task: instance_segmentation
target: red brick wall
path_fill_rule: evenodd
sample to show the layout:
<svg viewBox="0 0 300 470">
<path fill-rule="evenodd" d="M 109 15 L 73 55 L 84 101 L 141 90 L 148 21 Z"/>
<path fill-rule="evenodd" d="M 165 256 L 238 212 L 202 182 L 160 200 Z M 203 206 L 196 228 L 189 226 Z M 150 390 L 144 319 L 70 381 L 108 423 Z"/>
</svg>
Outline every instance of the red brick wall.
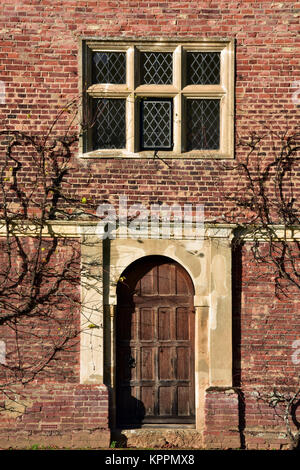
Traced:
<svg viewBox="0 0 300 470">
<path fill-rule="evenodd" d="M 207 448 L 234 448 L 259 449 L 287 449 L 290 444 L 284 419 L 286 403 L 279 403 L 275 408 L 271 406 L 270 395 L 276 390 L 279 395 L 292 396 L 299 386 L 299 363 L 295 363 L 293 343 L 300 339 L 299 296 L 299 289 L 289 283 L 282 284 L 286 289 L 276 296 L 274 284 L 275 273 L 273 264 L 259 264 L 254 260 L 250 243 L 246 243 L 242 249 L 235 250 L 233 259 L 233 388 L 224 389 L 215 387 L 207 389 L 205 399 L 205 420 L 204 443 Z M 299 424 L 300 414 L 300 403 L 296 401 L 293 419 L 289 418 L 291 429 L 295 434 L 296 430 L 295 422 Z M 266 255 L 268 246 L 266 244 L 260 251 Z"/>
<path fill-rule="evenodd" d="M 110 434 L 108 427 L 108 390 L 104 385 L 56 384 L 46 383 L 42 384 L 33 383 L 24 388 L 16 387 L 14 393 L 0 395 L 0 406 L 6 401 L 7 406 L 13 407 L 7 400 L 15 400 L 19 405 L 25 403 L 25 408 L 19 407 L 19 412 L 6 412 L 0 414 L 0 448 L 29 448 L 34 445 L 70 448 L 101 448 L 109 446 Z"/>
<path fill-rule="evenodd" d="M 6 241 L 1 240 L 2 269 L 1 274 L 1 305 L 7 303 L 6 314 L 11 315 L 18 313 L 17 320 L 12 319 L 0 327 L 0 338 L 6 345 L 5 363 L 0 365 L 0 448 L 30 448 L 34 445 L 72 448 L 109 447 L 110 433 L 108 429 L 108 391 L 106 385 L 81 385 L 80 380 L 80 246 L 77 239 L 61 239 L 51 259 L 44 267 L 43 282 L 37 299 L 44 296 L 47 290 L 53 288 L 53 293 L 38 306 L 21 316 L 22 305 L 27 305 L 30 282 L 30 275 L 38 244 L 38 239 L 19 237 L 19 242 L 28 257 L 29 271 L 21 268 L 22 264 L 15 253 L 12 269 L 8 269 L 7 275 L 9 279 L 5 284 L 3 277 L 5 266 L 8 266 L 7 251 Z M 23 271 L 26 275 L 16 288 L 11 289 L 7 288 Z M 46 257 L 51 243 L 44 239 L 42 245 L 45 251 L 39 251 Z M 55 290 L 54 286 L 56 281 L 61 281 Z"/>
<path fill-rule="evenodd" d="M 0 80 L 5 81 L 7 94 L 6 105 L 0 105 L 2 123 L 9 128 L 44 132 L 52 122 L 58 109 L 79 93 L 78 69 L 80 37 L 167 38 L 195 38 L 230 37 L 236 39 L 236 137 L 269 125 L 278 130 L 286 126 L 286 115 L 290 126 L 295 126 L 297 119 L 297 106 L 291 101 L 296 89 L 293 84 L 299 77 L 298 56 L 298 15 L 294 1 L 277 2 L 265 1 L 238 3 L 234 1 L 144 2 L 132 1 L 59 1 L 20 1 L 2 2 L 0 24 L 2 33 Z M 90 161 L 83 165 L 75 161 L 70 180 L 76 195 L 91 196 L 96 205 L 106 198 L 116 203 L 118 194 L 127 194 L 132 202 L 142 202 L 148 204 L 154 201 L 205 203 L 206 218 L 215 218 L 223 212 L 224 206 L 231 207 L 224 200 L 224 190 L 216 186 L 216 176 L 220 176 L 228 189 L 236 187 L 237 178 L 232 175 L 228 178 L 210 161 L 172 161 L 170 167 L 150 160 L 118 160 Z M 57 132 L 66 120 L 65 114 L 57 127 Z"/>
<path fill-rule="evenodd" d="M 250 242 L 243 247 L 240 267 L 241 281 L 235 283 L 235 292 L 241 291 L 240 299 L 234 299 L 233 323 L 233 339 L 235 347 L 240 350 L 240 354 L 237 358 L 235 365 L 237 374 L 240 374 L 241 383 L 253 386 L 269 385 L 282 386 L 296 386 L 299 382 L 299 365 L 293 362 L 293 342 L 299 339 L 300 330 L 299 307 L 299 288 L 288 283 L 281 284 L 285 289 L 276 296 L 274 284 L 275 271 L 273 263 L 261 265 L 254 260 Z M 300 259 L 296 265 L 300 266 Z M 266 244 L 265 251 L 269 248 Z"/>
<path fill-rule="evenodd" d="M 11 238 L 10 248 L 13 252 L 12 265 L 10 269 L 7 254 L 8 243 L 5 238 L 0 238 L 1 266 L 0 276 L 1 282 L 1 289 L 0 300 L 4 310 L 2 314 L 7 316 L 8 321 L 1 325 L 1 338 L 6 344 L 6 365 L 0 364 L 0 384 L 5 383 L 26 382 L 34 380 L 41 381 L 69 383 L 79 383 L 80 325 L 80 245 L 77 239 L 61 239 L 49 259 L 47 258 L 49 251 L 54 249 L 53 240 L 43 239 L 42 247 L 38 249 L 39 239 L 28 237 L 18 237 L 18 242 L 27 261 L 27 268 L 22 265 L 21 250 L 17 249 L 16 239 Z M 30 295 L 34 276 L 39 272 L 41 286 L 35 290 L 35 303 L 30 308 Z M 40 253 L 40 260 L 34 269 L 37 253 Z"/>
<path fill-rule="evenodd" d="M 239 430 L 239 415 L 238 396 L 236 392 L 232 389 L 211 388 L 206 391 L 205 402 L 205 419 L 204 444 L 206 448 L 218 449 L 238 449 L 241 445 Z"/>
<path fill-rule="evenodd" d="M 234 383 L 243 393 L 239 395 L 240 423 L 240 429 L 244 435 L 246 448 L 282 448 L 287 444 L 286 427 L 283 419 L 285 404 L 279 404 L 276 408 L 272 408 L 264 398 L 272 393 L 275 388 L 280 393 L 286 395 L 294 393 L 299 385 L 300 364 L 295 362 L 293 342 L 299 340 L 300 334 L 299 301 L 299 289 L 289 283 L 282 283 L 283 291 L 278 291 L 276 296 L 274 283 L 275 273 L 274 264 L 259 264 L 254 260 L 250 243 L 246 243 L 240 253 L 233 256 L 233 339 Z M 290 425 L 295 433 L 296 428 L 290 418 Z M 266 244 L 261 253 L 266 254 L 268 249 Z M 295 411 L 299 422 L 299 406 Z"/>
<path fill-rule="evenodd" d="M 190 1 L 186 2 L 118 1 L 77 1 L 24 0 L 2 2 L 0 22 L 1 45 L 0 54 L 0 79 L 6 85 L 6 104 L 0 104 L 0 119 L 7 128 L 42 133 L 46 131 L 61 108 L 79 93 L 79 39 L 83 37 L 166 38 L 236 38 L 236 107 L 235 111 L 236 137 L 247 135 L 253 130 L 260 131 L 265 124 L 278 131 L 296 124 L 298 109 L 292 98 L 297 88 L 292 85 L 299 79 L 299 14 L 294 0 L 278 2 L 268 1 Z M 240 292 L 235 294 L 241 301 L 234 306 L 234 370 L 236 385 L 245 387 L 247 399 L 244 412 L 244 424 L 239 419 L 237 396 L 221 391 L 207 391 L 207 446 L 237 446 L 237 425 L 245 432 L 251 428 L 278 426 L 275 418 L 264 411 L 262 416 L 251 394 L 255 387 L 271 384 L 294 385 L 299 375 L 299 366 L 291 363 L 291 343 L 300 338 L 299 305 L 296 291 L 289 298 L 275 299 L 272 278 L 262 281 L 257 276 L 257 268 L 251 260 L 250 253 L 246 248 L 241 261 L 243 285 Z M 221 171 L 217 163 L 209 160 L 173 160 L 168 167 L 161 162 L 135 159 L 106 159 L 87 161 L 83 164 L 74 158 L 67 183 L 71 195 L 91 197 L 95 207 L 105 199 L 117 204 L 119 194 L 127 194 L 130 203 L 141 202 L 147 205 L 155 202 L 204 204 L 206 220 L 217 220 L 226 209 L 230 211 L 234 206 L 225 199 L 224 188 L 230 192 L 237 187 L 238 175 Z M 80 430 L 93 428 L 93 423 L 84 424 L 78 410 L 66 411 L 62 406 L 57 424 L 59 431 L 64 419 L 70 420 L 72 430 L 77 431 L 76 423 L 80 422 Z M 73 404 L 78 385 L 57 386 L 58 401 L 69 400 Z M 221 441 L 213 437 L 220 429 L 220 421 L 226 426 L 232 418 L 235 428 Z M 107 406 L 107 399 L 97 391 L 100 414 L 97 422 L 101 428 L 106 426 L 101 416 L 103 406 Z M 299 192 L 299 171 L 292 175 L 296 197 Z M 249 445 L 267 445 L 263 439 L 258 443 L 254 434 L 247 437 Z M 64 130 L 65 113 L 56 126 L 57 133 Z M 266 159 L 272 154 L 270 142 L 264 149 Z M 44 424 L 51 423 L 50 415 L 44 422 L 38 422 L 34 431 Z M 26 420 L 25 416 L 16 425 L 21 431 Z M 243 150 L 236 148 L 236 158 L 243 156 Z M 53 406 L 56 395 L 50 397 L 45 393 Z M 41 403 L 42 395 L 33 402 Z M 220 415 L 221 421 L 214 419 Z"/>
</svg>

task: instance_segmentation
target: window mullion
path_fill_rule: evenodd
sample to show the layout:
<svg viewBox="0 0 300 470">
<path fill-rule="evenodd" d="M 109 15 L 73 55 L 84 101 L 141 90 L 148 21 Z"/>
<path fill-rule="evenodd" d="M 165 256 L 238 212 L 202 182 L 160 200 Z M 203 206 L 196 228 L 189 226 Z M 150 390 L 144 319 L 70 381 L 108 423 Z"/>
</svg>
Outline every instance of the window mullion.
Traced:
<svg viewBox="0 0 300 470">
<path fill-rule="evenodd" d="M 181 153 L 182 149 L 182 134 L 183 136 L 182 129 L 182 100 L 181 93 L 179 93 L 174 97 L 173 104 L 174 107 L 173 112 L 173 151 L 176 153 Z"/>
<path fill-rule="evenodd" d="M 179 90 L 183 89 L 182 88 L 182 54 L 183 50 L 182 46 L 178 46 L 175 50 L 173 56 L 174 60 L 173 61 L 173 78 L 174 76 L 173 82 L 174 86 Z"/>
<path fill-rule="evenodd" d="M 136 79 L 135 72 L 137 57 L 137 51 L 135 46 L 131 46 L 127 51 L 127 85 L 130 92 L 126 102 L 126 148 L 129 153 L 132 153 L 136 151 L 136 143 L 137 138 L 135 130 L 135 122 L 136 118 L 135 113 L 135 97 L 134 90 L 136 86 Z"/>
<path fill-rule="evenodd" d="M 129 153 L 134 153 L 136 150 L 135 139 L 136 141 L 135 124 L 135 104 L 134 93 L 133 93 L 128 96 L 128 97 L 126 101 L 126 148 Z"/>
<path fill-rule="evenodd" d="M 180 44 L 174 51 L 173 70 L 173 81 L 174 87 L 178 90 L 178 94 L 174 97 L 173 104 L 174 102 L 173 117 L 173 151 L 176 153 L 181 153 L 183 145 L 182 138 L 183 133 L 182 130 L 183 119 L 182 118 L 182 98 L 180 92 L 182 88 L 183 79 L 182 72 L 182 60 L 183 48 Z"/>
</svg>

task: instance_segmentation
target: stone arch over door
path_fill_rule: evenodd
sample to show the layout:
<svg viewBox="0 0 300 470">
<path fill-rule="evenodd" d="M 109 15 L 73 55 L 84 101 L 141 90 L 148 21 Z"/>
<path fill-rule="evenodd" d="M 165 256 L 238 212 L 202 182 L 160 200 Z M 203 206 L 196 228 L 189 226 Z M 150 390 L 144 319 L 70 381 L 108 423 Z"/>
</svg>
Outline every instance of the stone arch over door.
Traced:
<svg viewBox="0 0 300 470">
<path fill-rule="evenodd" d="M 116 338 L 116 408 L 117 422 L 119 426 L 139 426 L 143 424 L 195 424 L 195 326 L 194 287 L 190 276 L 180 264 L 168 257 L 155 255 L 141 258 L 134 262 L 122 273 L 117 288 L 117 305 L 115 322 Z"/>
<path fill-rule="evenodd" d="M 119 279 L 127 268 L 138 259 L 149 256 L 165 256 L 180 264 L 189 275 L 195 289 L 194 301 L 195 317 L 195 387 L 196 429 L 203 430 L 205 426 L 205 418 L 204 407 L 205 395 L 207 387 L 230 387 L 232 383 L 232 328 L 231 285 L 231 244 L 232 230 L 227 228 L 213 228 L 206 231 L 205 239 L 201 240 L 163 239 L 138 239 L 118 238 L 118 234 L 105 245 L 103 243 L 103 268 L 104 272 L 103 281 L 103 300 L 105 312 L 104 351 L 104 358 L 105 381 L 111 389 L 110 422 L 113 428 L 116 424 L 116 331 L 117 287 Z"/>
</svg>

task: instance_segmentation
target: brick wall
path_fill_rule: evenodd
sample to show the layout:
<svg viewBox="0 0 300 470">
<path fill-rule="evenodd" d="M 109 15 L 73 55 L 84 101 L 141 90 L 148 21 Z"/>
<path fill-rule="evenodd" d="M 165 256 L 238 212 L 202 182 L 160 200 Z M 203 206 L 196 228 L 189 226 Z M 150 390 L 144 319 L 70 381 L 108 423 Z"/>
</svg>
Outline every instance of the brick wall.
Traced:
<svg viewBox="0 0 300 470">
<path fill-rule="evenodd" d="M 186 2 L 100 1 L 94 0 L 84 1 L 17 0 L 1 2 L 0 31 L 1 39 L 0 62 L 0 79 L 5 85 L 7 102 L 0 104 L 0 117 L 3 127 L 44 134 L 61 108 L 79 93 L 79 39 L 83 37 L 108 38 L 222 38 L 227 37 L 236 39 L 236 106 L 235 110 L 236 138 L 261 130 L 266 125 L 275 130 L 283 130 L 287 122 L 291 129 L 296 125 L 299 110 L 292 98 L 298 88 L 293 84 L 299 79 L 299 11 L 294 0 L 277 1 L 192 1 Z M 206 446 L 236 447 L 241 436 L 249 447 L 267 447 L 271 441 L 275 447 L 282 444 L 281 438 L 258 435 L 261 430 L 278 429 L 279 424 L 273 414 L 260 411 L 252 392 L 263 385 L 294 386 L 299 376 L 299 367 L 291 362 L 292 342 L 300 338 L 298 293 L 293 291 L 288 298 L 276 299 L 270 273 L 266 272 L 263 282 L 258 276 L 258 268 L 253 262 L 247 246 L 240 261 L 234 261 L 242 269 L 236 278 L 240 277 L 242 283 L 234 294 L 234 367 L 235 385 L 244 387 L 247 399 L 241 419 L 241 406 L 236 392 L 211 390 L 206 393 Z M 148 205 L 155 202 L 204 204 L 206 220 L 220 220 L 224 212 L 232 212 L 234 205 L 224 197 L 238 186 L 239 176 L 233 172 L 224 172 L 218 163 L 208 160 L 173 160 L 168 167 L 161 161 L 132 159 L 104 159 L 81 162 L 75 156 L 66 183 L 70 195 L 89 198 L 95 207 L 104 200 L 117 205 L 119 194 L 127 194 L 130 203 L 139 202 Z M 71 446 L 81 442 L 96 429 L 107 429 L 107 416 L 101 416 L 105 407 L 107 413 L 107 395 L 103 388 L 78 386 L 78 368 L 71 383 L 50 385 L 55 392 L 49 395 L 46 384 L 30 390 L 34 395 L 33 403 L 20 417 L 8 418 L 1 434 L 12 426 L 20 436 L 24 434 L 24 444 L 35 442 L 37 430 L 55 441 L 59 438 L 63 428 L 71 432 L 65 441 Z M 294 172 L 293 177 L 295 196 L 299 195 L 299 172 Z M 263 149 L 265 162 L 273 154 L 270 141 Z M 57 134 L 65 130 L 66 114 L 56 124 Z M 74 406 L 81 393 L 87 393 L 79 406 Z M 245 151 L 237 147 L 236 159 L 243 157 Z M 219 437 L 222 426 L 227 432 Z M 51 416 L 54 407 L 60 413 Z M 91 413 L 83 420 L 81 413 Z M 82 436 L 82 441 L 76 441 L 76 435 Z"/>
<path fill-rule="evenodd" d="M 51 240 L 44 238 L 40 249 L 38 238 L 22 237 L 11 238 L 10 245 L 5 238 L 1 237 L 0 241 L 1 261 L 1 302 L 7 321 L 1 325 L 1 338 L 6 343 L 5 365 L 0 364 L 0 384 L 5 383 L 26 382 L 34 380 L 36 376 L 42 381 L 69 383 L 79 382 L 80 326 L 80 245 L 77 239 L 60 239 L 56 246 L 55 239 Z M 8 259 L 8 247 L 12 250 L 11 268 Z M 31 291 L 34 291 L 34 303 L 30 302 Z M 34 266 L 39 252 L 39 261 L 35 269 Z M 47 258 L 49 251 L 53 250 L 51 257 Z M 28 264 L 23 264 L 21 254 Z M 38 274 L 39 280 L 33 280 Z M 17 244 L 22 248 L 18 249 Z"/>
<path fill-rule="evenodd" d="M 282 418 L 284 410 L 284 406 L 279 406 L 275 409 L 269 406 L 269 404 L 257 398 L 257 390 L 262 391 L 258 388 L 250 387 L 246 385 L 240 389 L 233 389 L 211 388 L 206 391 L 205 404 L 205 427 L 203 435 L 203 444 L 206 449 L 247 449 L 251 450 L 258 449 L 281 450 L 290 448 L 291 443 L 287 435 L 287 431 Z M 296 433 L 296 427 L 290 419 L 292 431 Z M 286 391 L 287 387 L 281 390 Z"/>
<path fill-rule="evenodd" d="M 294 359 L 293 355 L 295 351 L 292 344 L 299 339 L 300 328 L 299 311 L 299 289 L 289 283 L 283 284 L 284 290 L 275 294 L 274 280 L 275 274 L 273 264 L 260 264 L 254 260 L 250 243 L 246 243 L 240 252 L 233 256 L 234 267 L 233 278 L 233 367 L 234 384 L 244 392 L 239 396 L 240 428 L 247 448 L 282 448 L 287 444 L 286 427 L 283 420 L 284 404 L 280 404 L 274 409 L 263 398 L 275 389 L 280 393 L 286 395 L 296 391 L 299 384 L 299 364 Z M 298 420 L 299 410 L 296 406 L 294 419 Z M 290 418 L 290 424 L 294 432 L 297 429 Z M 262 253 L 267 252 L 268 246 L 262 247 Z"/>
<path fill-rule="evenodd" d="M 241 447 L 241 442 L 239 432 L 239 403 L 237 393 L 232 389 L 211 388 L 206 391 L 205 402 L 205 419 L 204 444 L 206 448 L 218 449 L 237 449 Z"/>
<path fill-rule="evenodd" d="M 70 448 L 101 448 L 109 446 L 110 438 L 110 433 L 108 429 L 108 389 L 103 385 L 57 384 L 45 383 L 32 383 L 24 388 L 14 387 L 14 393 L 0 395 L 0 406 L 5 403 L 7 411 L 0 414 L 0 448 L 29 448 L 34 445 Z"/>
<path fill-rule="evenodd" d="M 277 296 L 275 294 L 273 265 L 260 264 L 255 261 L 251 250 L 252 244 L 246 243 L 243 247 L 234 251 L 233 262 L 233 388 L 224 388 L 212 387 L 206 390 L 205 401 L 205 418 L 204 445 L 208 448 L 284 449 L 289 448 L 290 443 L 284 418 L 286 402 L 279 403 L 276 407 L 271 406 L 270 396 L 275 390 L 279 395 L 292 396 L 299 386 L 299 364 L 293 358 L 294 351 L 293 343 L 299 339 L 300 328 L 299 311 L 299 293 L 297 287 L 286 284 L 283 292 Z M 300 412 L 299 402 L 296 401 L 293 418 L 289 418 L 290 426 L 294 434 L 299 426 Z M 265 245 L 262 249 L 262 253 L 266 253 L 269 246 Z"/>
<path fill-rule="evenodd" d="M 235 346 L 240 349 L 240 358 L 237 357 L 236 368 L 238 374 L 240 364 L 240 379 L 242 383 L 248 383 L 252 385 L 273 384 L 277 386 L 284 385 L 296 386 L 299 382 L 299 365 L 293 362 L 293 342 L 299 338 L 300 327 L 299 318 L 299 289 L 289 283 L 282 286 L 287 288 L 275 296 L 274 279 L 275 274 L 273 265 L 260 265 L 253 258 L 251 251 L 251 243 L 244 245 L 242 254 L 241 267 L 241 282 L 239 287 L 236 283 L 236 290 L 241 289 L 240 307 L 236 301 L 234 312 L 234 338 Z M 265 249 L 269 248 L 266 244 Z"/>
<path fill-rule="evenodd" d="M 5 342 L 5 360 L 0 365 L 0 448 L 30 448 L 34 445 L 73 448 L 94 448 L 109 447 L 110 433 L 108 429 L 108 391 L 106 385 L 80 385 L 80 245 L 77 239 L 61 238 L 49 261 L 44 264 L 40 276 L 42 285 L 35 296 L 36 304 L 27 311 L 31 281 L 31 275 L 37 272 L 33 269 L 35 257 L 38 250 L 39 239 L 21 237 L 12 240 L 11 248 L 15 248 L 10 270 L 7 255 L 7 241 L 1 240 L 2 269 L 1 274 L 1 304 L 6 306 L 5 314 L 12 317 L 0 329 L 0 339 Z M 44 238 L 39 252 L 45 260 L 55 241 Z M 15 244 L 17 240 L 27 257 L 29 269 L 22 266 L 19 257 L 21 250 L 17 251 Z M 7 283 L 3 280 L 6 265 Z M 17 312 L 17 320 L 12 316 Z M 13 284 L 19 279 L 18 286 Z"/>
<path fill-rule="evenodd" d="M 298 12 L 294 1 L 276 2 L 267 1 L 237 3 L 233 1 L 210 2 L 206 1 L 175 2 L 97 1 L 68 1 L 58 2 L 22 1 L 2 2 L 0 23 L 1 45 L 1 57 L 0 79 L 6 84 L 6 104 L 0 106 L 1 118 L 4 125 L 11 129 L 20 129 L 43 133 L 52 122 L 58 110 L 79 93 L 79 39 L 83 37 L 192 38 L 232 37 L 236 39 L 236 136 L 249 135 L 251 130 L 261 130 L 264 125 L 269 125 L 276 130 L 283 129 L 287 118 L 291 128 L 297 124 L 297 107 L 291 99 L 296 90 L 293 84 L 299 77 L 298 56 Z M 216 185 L 216 176 L 220 177 L 227 190 L 237 185 L 237 176 L 224 174 L 212 161 L 172 161 L 170 167 L 150 160 L 105 160 L 89 161 L 83 165 L 75 160 L 69 181 L 77 195 L 91 197 L 96 205 L 105 199 L 117 203 L 119 193 L 127 194 L 131 202 L 141 202 L 147 205 L 154 201 L 205 203 L 206 218 L 215 218 L 231 207 L 224 199 L 224 190 Z M 58 132 L 64 128 L 67 115 L 63 115 L 56 128 Z"/>
</svg>

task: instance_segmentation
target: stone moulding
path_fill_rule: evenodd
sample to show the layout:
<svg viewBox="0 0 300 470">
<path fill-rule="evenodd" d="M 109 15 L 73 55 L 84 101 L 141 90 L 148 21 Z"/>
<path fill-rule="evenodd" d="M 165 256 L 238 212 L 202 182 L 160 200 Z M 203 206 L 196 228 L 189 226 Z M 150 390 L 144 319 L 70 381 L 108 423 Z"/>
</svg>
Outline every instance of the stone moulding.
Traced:
<svg viewBox="0 0 300 470">
<path fill-rule="evenodd" d="M 240 236 L 246 241 L 250 241 L 255 240 L 264 242 L 268 240 L 270 233 L 273 233 L 274 239 L 290 241 L 300 240 L 300 226 L 269 225 L 268 230 L 258 225 L 249 227 L 245 225 L 210 223 L 204 223 L 204 238 L 221 238 L 228 237 L 232 238 Z M 35 224 L 31 222 L 24 221 L 20 222 L 14 222 L 10 224 L 9 231 L 11 235 L 20 236 L 37 236 L 41 235 L 47 237 L 72 237 L 79 238 L 85 235 L 97 235 L 97 229 L 98 221 L 85 221 L 81 220 L 63 221 L 58 221 L 48 220 L 42 230 L 39 224 Z M 7 236 L 7 227 L 4 220 L 0 221 L 0 236 Z M 123 234 L 116 230 L 113 234 L 115 238 L 124 238 Z"/>
</svg>

